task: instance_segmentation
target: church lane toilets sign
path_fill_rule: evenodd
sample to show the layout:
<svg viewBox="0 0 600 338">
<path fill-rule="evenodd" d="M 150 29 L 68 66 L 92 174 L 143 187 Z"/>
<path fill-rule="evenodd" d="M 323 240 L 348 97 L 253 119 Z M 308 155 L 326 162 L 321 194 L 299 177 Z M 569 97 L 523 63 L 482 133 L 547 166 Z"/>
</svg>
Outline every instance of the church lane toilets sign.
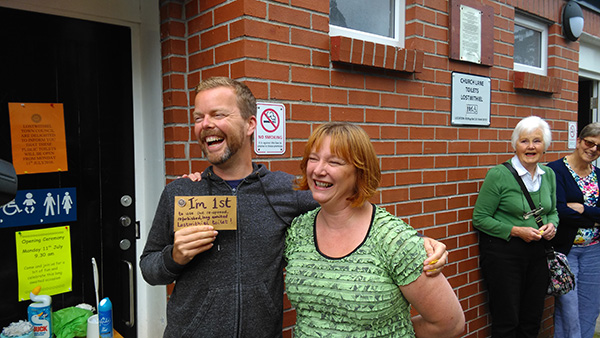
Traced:
<svg viewBox="0 0 600 338">
<path fill-rule="evenodd" d="M 452 102 L 451 121 L 453 125 L 469 125 L 490 126 L 491 97 L 491 81 L 489 77 L 478 76 L 454 72 L 452 74 Z"/>
</svg>

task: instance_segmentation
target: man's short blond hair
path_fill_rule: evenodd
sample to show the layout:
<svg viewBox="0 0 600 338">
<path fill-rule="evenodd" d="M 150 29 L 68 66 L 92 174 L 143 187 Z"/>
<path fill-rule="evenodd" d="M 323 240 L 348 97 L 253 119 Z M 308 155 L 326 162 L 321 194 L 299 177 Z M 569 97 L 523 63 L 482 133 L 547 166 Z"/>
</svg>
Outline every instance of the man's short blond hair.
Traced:
<svg viewBox="0 0 600 338">
<path fill-rule="evenodd" d="M 246 120 L 255 115 L 256 113 L 256 100 L 250 89 L 245 84 L 227 77 L 211 77 L 202 81 L 196 88 L 196 93 L 203 91 L 220 87 L 227 87 L 233 89 L 237 99 L 237 103 L 241 116 Z"/>
</svg>

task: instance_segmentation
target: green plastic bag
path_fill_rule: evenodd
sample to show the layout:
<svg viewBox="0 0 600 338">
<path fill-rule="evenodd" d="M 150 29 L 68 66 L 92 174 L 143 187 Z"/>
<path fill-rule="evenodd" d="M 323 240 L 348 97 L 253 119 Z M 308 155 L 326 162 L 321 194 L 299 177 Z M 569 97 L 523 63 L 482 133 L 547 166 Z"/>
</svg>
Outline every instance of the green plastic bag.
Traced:
<svg viewBox="0 0 600 338">
<path fill-rule="evenodd" d="M 92 311 L 76 307 L 68 307 L 52 313 L 52 330 L 57 338 L 62 338 L 85 337 L 87 334 L 87 320 L 93 314 Z"/>
</svg>

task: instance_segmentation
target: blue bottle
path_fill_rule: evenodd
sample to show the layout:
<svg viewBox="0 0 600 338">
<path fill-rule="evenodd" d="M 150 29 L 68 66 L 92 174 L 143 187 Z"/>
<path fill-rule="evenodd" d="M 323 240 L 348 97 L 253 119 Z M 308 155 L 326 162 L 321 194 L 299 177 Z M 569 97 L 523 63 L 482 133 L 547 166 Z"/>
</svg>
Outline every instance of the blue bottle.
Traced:
<svg viewBox="0 0 600 338">
<path fill-rule="evenodd" d="M 113 323 L 112 308 L 112 304 L 108 297 L 106 297 L 100 301 L 98 306 L 99 326 L 99 338 L 113 338 Z"/>
</svg>

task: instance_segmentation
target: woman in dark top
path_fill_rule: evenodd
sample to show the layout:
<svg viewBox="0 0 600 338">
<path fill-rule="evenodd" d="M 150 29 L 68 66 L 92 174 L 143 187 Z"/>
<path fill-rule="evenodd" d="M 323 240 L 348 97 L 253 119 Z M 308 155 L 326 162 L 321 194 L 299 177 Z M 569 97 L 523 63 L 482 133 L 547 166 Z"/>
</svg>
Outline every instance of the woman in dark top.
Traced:
<svg viewBox="0 0 600 338">
<path fill-rule="evenodd" d="M 577 140 L 576 148 L 572 154 L 548 164 L 555 172 L 557 184 L 557 208 L 559 215 L 559 226 L 553 243 L 556 250 L 566 254 L 571 268 L 576 278 L 576 284 L 575 289 L 565 295 L 556 297 L 555 308 L 555 338 L 593 338 L 596 320 L 600 311 L 600 244 L 600 229 L 598 225 L 600 221 L 600 209 L 597 205 L 599 197 L 598 177 L 600 176 L 600 170 L 592 164 L 600 155 L 600 123 L 592 123 L 583 128 Z"/>
</svg>

